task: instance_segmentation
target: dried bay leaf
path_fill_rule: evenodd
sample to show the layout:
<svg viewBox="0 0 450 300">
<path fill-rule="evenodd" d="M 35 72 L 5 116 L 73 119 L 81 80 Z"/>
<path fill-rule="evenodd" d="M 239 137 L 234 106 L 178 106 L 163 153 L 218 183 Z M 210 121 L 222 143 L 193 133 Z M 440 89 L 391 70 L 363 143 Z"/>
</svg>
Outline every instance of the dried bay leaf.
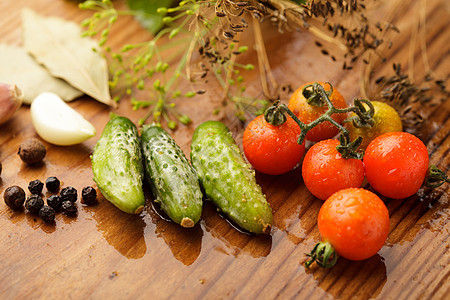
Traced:
<svg viewBox="0 0 450 300">
<path fill-rule="evenodd" d="M 72 100 L 81 96 L 83 93 L 73 87 L 63 80 L 53 77 L 44 67 L 40 65 L 28 54 L 24 48 L 4 44 L 0 44 L 0 82 L 11 84 L 16 84 L 22 91 L 24 95 L 24 103 L 29 104 L 40 94 L 43 92 L 52 92 L 60 96 L 63 100 L 68 101 Z"/>
<path fill-rule="evenodd" d="M 99 53 L 92 50 L 98 48 L 97 42 L 91 39 L 82 37 L 80 28 L 78 24 L 55 17 L 44 17 L 39 15 L 33 11 L 25 8 L 22 12 L 23 31 L 24 47 L 37 61 L 45 66 L 53 76 L 61 78 L 65 80 L 73 86 L 95 99 L 108 105 L 116 106 L 116 104 L 111 98 L 109 90 L 108 77 L 108 69 L 106 61 Z"/>
</svg>

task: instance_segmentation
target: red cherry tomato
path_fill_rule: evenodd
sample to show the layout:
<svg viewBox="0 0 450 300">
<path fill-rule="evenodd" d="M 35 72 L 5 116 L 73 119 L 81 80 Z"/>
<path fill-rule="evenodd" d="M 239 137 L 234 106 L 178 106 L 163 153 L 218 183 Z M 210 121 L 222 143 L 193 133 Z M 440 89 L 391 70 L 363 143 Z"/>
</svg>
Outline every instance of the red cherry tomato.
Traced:
<svg viewBox="0 0 450 300">
<path fill-rule="evenodd" d="M 243 148 L 245 155 L 252 166 L 257 170 L 263 173 L 273 175 L 277 175 L 285 173 L 289 171 L 299 163 L 305 151 L 304 144 L 300 145 L 296 142 L 301 132 L 298 125 L 293 119 L 288 117 L 286 122 L 281 125 L 277 126 L 272 125 L 265 121 L 264 116 L 260 115 L 250 122 L 244 131 L 243 140 Z"/>
<path fill-rule="evenodd" d="M 414 195 L 422 185 L 428 170 L 429 159 L 427 149 L 423 142 L 415 136 L 405 132 L 390 132 L 382 135 L 373 140 L 367 148 L 363 161 L 367 180 L 374 189 L 381 194 L 387 197 L 395 199 L 402 199 Z"/>
<path fill-rule="evenodd" d="M 386 241 L 389 231 L 389 213 L 384 203 L 378 196 L 371 192 L 361 188 L 350 188 L 348 189 L 340 190 L 325 201 L 319 212 L 318 221 L 319 230 L 323 239 L 329 242 L 339 255 L 350 260 L 364 260 L 376 254 Z"/>
<path fill-rule="evenodd" d="M 312 146 L 305 155 L 302 166 L 302 174 L 305 185 L 312 194 L 321 200 L 325 200 L 337 191 L 347 188 L 354 187 L 360 187 L 364 179 L 364 169 L 362 161 L 357 159 L 344 159 L 335 147 L 340 144 L 338 140 L 324 140 Z"/>
<path fill-rule="evenodd" d="M 294 92 L 289 101 L 288 107 L 303 123 L 308 124 L 317 119 L 329 109 L 326 105 L 321 107 L 308 104 L 307 100 L 303 94 L 303 89 L 305 86 L 313 84 L 315 82 L 311 82 L 303 85 Z M 306 133 L 306 139 L 316 142 L 322 140 L 329 139 L 338 134 L 338 129 L 329 122 L 323 122 Z M 336 108 L 343 109 L 347 107 L 344 97 L 335 89 L 333 89 L 333 93 L 329 97 L 331 102 Z M 335 121 L 341 124 L 346 118 L 348 114 L 333 114 L 332 117 Z M 317 82 L 324 87 L 325 91 L 330 91 L 330 85 L 322 82 Z"/>
</svg>

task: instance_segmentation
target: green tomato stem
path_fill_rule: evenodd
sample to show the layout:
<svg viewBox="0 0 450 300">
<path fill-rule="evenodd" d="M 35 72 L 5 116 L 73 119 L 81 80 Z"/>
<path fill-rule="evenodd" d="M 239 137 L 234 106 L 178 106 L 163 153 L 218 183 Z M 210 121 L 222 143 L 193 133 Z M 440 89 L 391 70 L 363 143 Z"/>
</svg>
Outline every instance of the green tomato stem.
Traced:
<svg viewBox="0 0 450 300">
<path fill-rule="evenodd" d="M 366 127 L 371 128 L 374 124 L 374 118 L 373 120 L 375 110 L 373 105 L 369 100 L 363 99 L 355 99 L 354 102 L 354 106 L 359 108 L 353 111 L 356 115 L 348 118 L 343 123 L 352 122 L 355 127 L 357 128 Z M 366 109 L 362 103 L 365 103 L 369 108 L 369 110 Z"/>
<path fill-rule="evenodd" d="M 373 120 L 374 108 L 370 101 L 363 99 L 355 99 L 355 105 L 344 109 L 335 108 L 323 86 L 317 83 L 312 84 L 313 90 L 308 92 L 309 99 L 314 99 L 310 105 L 322 106 L 326 104 L 328 108 L 327 111 L 314 121 L 308 124 L 303 123 L 285 104 L 279 104 L 278 100 L 273 106 L 268 108 L 265 113 L 265 120 L 269 123 L 276 126 L 283 124 L 286 120 L 284 113 L 286 113 L 297 123 L 301 130 L 297 143 L 302 145 L 306 137 L 307 132 L 321 123 L 328 121 L 334 126 L 338 128 L 341 134 L 339 139 L 341 143 L 338 145 L 337 149 L 343 158 L 351 158 L 362 159 L 364 154 L 362 150 L 357 149 L 362 141 L 361 136 L 354 141 L 351 141 L 349 131 L 343 126 L 334 120 L 331 116 L 334 114 L 339 114 L 353 112 L 366 124 L 373 124 Z M 366 103 L 369 107 L 368 111 L 365 109 L 361 102 Z M 318 97 L 320 96 L 322 104 L 319 103 Z M 332 92 L 333 88 L 330 83 L 326 83 L 330 85 Z M 302 92 L 302 93 L 306 92 L 305 87 Z"/>
</svg>

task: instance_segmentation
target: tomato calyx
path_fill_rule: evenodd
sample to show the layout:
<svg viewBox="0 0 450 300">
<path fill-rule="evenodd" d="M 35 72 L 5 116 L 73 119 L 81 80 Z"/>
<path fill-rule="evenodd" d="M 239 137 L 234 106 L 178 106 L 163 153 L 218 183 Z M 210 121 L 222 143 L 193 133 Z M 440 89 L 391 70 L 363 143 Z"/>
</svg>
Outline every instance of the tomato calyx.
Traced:
<svg viewBox="0 0 450 300">
<path fill-rule="evenodd" d="M 329 104 L 327 102 L 323 97 L 322 93 L 320 92 L 319 87 L 323 88 L 319 83 L 315 82 L 316 83 L 305 85 L 303 88 L 301 94 L 302 92 L 303 97 L 305 97 L 307 103 L 314 106 L 323 107 L 324 105 Z M 333 92 L 333 87 L 330 83 L 326 82 L 330 87 L 330 91 L 325 91 L 327 98 L 331 97 L 331 96 Z"/>
<path fill-rule="evenodd" d="M 279 100 L 278 99 L 274 104 L 274 105 L 266 109 L 264 113 L 264 118 L 266 122 L 272 125 L 277 126 L 281 125 L 287 121 L 287 118 L 283 112 L 284 107 L 282 106 L 278 106 L 279 102 Z M 285 108 L 289 110 L 287 107 Z"/>
<path fill-rule="evenodd" d="M 373 126 L 375 122 L 374 121 L 373 117 L 374 117 L 375 110 L 373 105 L 370 100 L 364 99 L 355 99 L 354 102 L 354 106 L 358 108 L 359 109 L 354 110 L 355 115 L 346 119 L 344 123 L 352 122 L 353 124 L 356 128 L 360 128 L 364 127 L 369 128 Z M 363 104 L 363 103 L 367 105 L 370 109 L 366 109 L 366 108 Z"/>
<path fill-rule="evenodd" d="M 309 258 L 305 263 L 306 268 L 309 268 L 312 263 L 316 262 L 320 267 L 325 268 L 329 268 L 333 267 L 336 263 L 338 258 L 338 254 L 335 251 L 331 244 L 327 241 L 323 241 L 316 244 L 311 252 L 306 254 Z"/>
<path fill-rule="evenodd" d="M 347 137 L 345 135 L 341 134 L 339 137 L 340 144 L 336 147 L 337 150 L 341 155 L 344 159 L 362 159 L 364 155 L 364 150 L 360 149 L 358 149 L 364 139 L 360 136 L 359 136 L 353 141 L 352 141 Z"/>
<path fill-rule="evenodd" d="M 429 167 L 429 168 L 427 176 L 425 179 L 425 183 L 427 187 L 432 188 L 436 188 L 440 186 L 446 182 L 450 182 L 450 178 L 441 170 L 435 166 L 433 165 Z"/>
</svg>

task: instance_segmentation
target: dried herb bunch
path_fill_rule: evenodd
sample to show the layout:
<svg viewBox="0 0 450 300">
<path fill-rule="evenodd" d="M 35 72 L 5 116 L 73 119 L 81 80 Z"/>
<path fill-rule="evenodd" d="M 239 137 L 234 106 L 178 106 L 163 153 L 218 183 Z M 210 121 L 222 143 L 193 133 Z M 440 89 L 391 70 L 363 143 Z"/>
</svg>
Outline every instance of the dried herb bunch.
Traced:
<svg viewBox="0 0 450 300">
<path fill-rule="evenodd" d="M 380 101 L 386 102 L 395 108 L 401 117 L 404 128 L 404 130 L 417 135 L 421 134 L 420 130 L 421 126 L 426 119 L 432 108 L 437 106 L 449 98 L 450 93 L 446 88 L 446 81 L 441 79 L 434 79 L 432 75 L 428 74 L 423 78 L 423 83 L 419 84 L 412 82 L 408 75 L 401 71 L 401 64 L 393 64 L 394 74 L 389 76 L 381 76 L 374 81 L 376 86 L 373 90 L 374 95 L 372 97 Z"/>
<path fill-rule="evenodd" d="M 332 53 L 331 50 L 326 48 L 322 42 L 316 42 L 316 45 L 321 48 L 321 52 L 325 55 L 329 56 L 333 61 L 340 60 L 337 55 L 342 54 L 343 66 L 344 69 L 353 69 L 352 64 L 361 58 L 365 63 L 369 62 L 366 53 L 371 52 L 377 53 L 377 49 L 384 43 L 391 45 L 391 41 L 387 41 L 383 38 L 388 31 L 393 31 L 398 32 L 398 29 L 392 24 L 388 22 L 381 23 L 368 17 L 369 8 L 375 5 L 377 1 L 351 0 L 347 1 L 341 0 L 319 0 L 305 1 L 306 3 L 299 5 L 288 0 L 268 0 L 266 1 L 259 1 L 265 5 L 265 13 L 264 18 L 268 18 L 273 22 L 277 23 L 279 30 L 295 27 L 307 30 L 322 40 L 330 44 L 332 49 L 340 49 L 340 53 Z"/>
<path fill-rule="evenodd" d="M 450 92 L 447 88 L 446 79 L 432 70 L 427 49 L 427 37 L 429 33 L 426 24 L 427 1 L 420 1 L 414 6 L 410 14 L 416 21 L 406 30 L 402 30 L 402 35 L 409 40 L 408 56 L 400 62 L 389 60 L 393 67 L 393 72 L 379 72 L 378 68 L 382 66 L 380 57 L 371 57 L 370 63 L 364 66 L 361 91 L 364 97 L 388 103 L 396 109 L 402 120 L 404 130 L 426 139 L 426 130 L 427 126 L 423 126 L 430 114 L 434 111 L 450 97 Z M 394 9 L 403 5 L 402 0 L 394 0 L 390 3 Z M 391 22 L 395 22 L 395 13 L 390 17 Z M 440 6 L 436 1 L 435 5 Z"/>
<path fill-rule="evenodd" d="M 267 20 L 276 23 L 280 31 L 295 28 L 304 29 L 341 50 L 344 69 L 352 69 L 351 64 L 363 56 L 368 50 L 375 51 L 385 41 L 381 38 L 385 31 L 397 28 L 390 24 L 373 23 L 366 17 L 364 0 L 322 0 L 318 1 L 262 0 L 241 1 L 235 0 L 183 0 L 173 7 L 161 7 L 157 9 L 165 25 L 151 40 L 142 43 L 125 45 L 119 53 L 113 53 L 107 44 L 107 38 L 111 28 L 120 15 L 138 15 L 142 12 L 131 10 L 125 11 L 116 9 L 111 0 L 86 1 L 80 5 L 81 8 L 95 10 L 93 16 L 83 22 L 86 29 L 85 34 L 91 36 L 98 35 L 105 54 L 110 60 L 112 78 L 110 84 L 116 96 L 115 101 L 129 94 L 134 109 L 146 107 L 150 110 L 140 121 L 142 125 L 150 116 L 153 122 L 160 123 L 164 120 L 172 130 L 177 126 L 177 121 L 186 124 L 190 122 L 190 118 L 178 112 L 173 99 L 183 97 L 187 98 L 207 92 L 202 86 L 214 77 L 222 89 L 223 105 L 230 103 L 234 106 L 236 116 L 241 120 L 245 120 L 245 113 L 259 114 L 275 100 L 279 98 L 278 85 L 271 72 L 260 23 Z M 237 56 L 248 50 L 248 45 L 242 45 L 241 33 L 251 25 L 255 36 L 261 82 L 265 100 L 247 96 L 243 71 L 253 69 L 254 65 L 237 63 Z M 316 42 L 323 54 L 329 55 L 333 61 L 341 58 L 325 48 L 321 42 Z M 184 79 L 191 83 L 192 91 L 179 91 L 180 82 Z M 145 91 L 145 100 L 137 99 L 138 90 Z M 168 51 L 169 55 L 162 55 L 162 51 Z"/>
</svg>

